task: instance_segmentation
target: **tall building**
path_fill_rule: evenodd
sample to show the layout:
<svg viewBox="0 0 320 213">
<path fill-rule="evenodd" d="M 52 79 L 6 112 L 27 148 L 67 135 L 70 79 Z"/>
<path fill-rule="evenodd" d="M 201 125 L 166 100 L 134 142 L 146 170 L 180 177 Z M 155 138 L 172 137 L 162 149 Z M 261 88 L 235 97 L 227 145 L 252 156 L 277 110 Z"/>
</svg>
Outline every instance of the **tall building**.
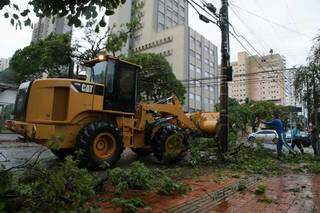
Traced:
<svg viewBox="0 0 320 213">
<path fill-rule="evenodd" d="M 229 82 L 229 96 L 238 100 L 238 101 L 243 103 L 247 99 L 257 101 L 271 101 L 277 104 L 284 105 L 286 104 L 286 97 L 287 89 L 286 80 L 287 78 L 283 71 L 286 66 L 285 59 L 278 54 L 272 54 L 261 57 L 255 56 L 250 56 L 245 52 L 239 52 L 238 55 L 238 61 L 232 63 L 233 68 L 234 72 L 234 77 L 232 82 Z"/>
<path fill-rule="evenodd" d="M 8 68 L 9 66 L 10 58 L 0 58 L 0 72 Z"/>
<path fill-rule="evenodd" d="M 208 79 L 210 78 L 214 79 L 218 74 L 217 51 L 217 47 L 208 40 L 188 26 L 188 3 L 184 0 L 144 0 L 144 7 L 141 12 L 142 14 L 142 26 L 131 35 L 126 45 L 122 48 L 121 53 L 127 55 L 130 53 L 157 53 L 163 55 L 171 65 L 174 73 L 179 80 L 182 80 L 187 89 L 188 93 L 186 98 L 185 109 L 191 111 L 199 110 L 206 111 L 212 111 L 215 105 L 218 101 L 218 86 L 207 80 L 200 80 L 204 78 Z M 127 0 L 123 6 L 117 9 L 115 15 L 111 16 L 109 20 L 109 26 L 116 26 L 115 31 L 122 24 L 129 22 L 131 18 L 132 6 L 133 0 Z"/>
<path fill-rule="evenodd" d="M 67 24 L 67 20 L 66 17 L 57 18 L 53 19 L 54 18 L 42 17 L 44 18 L 39 18 L 39 19 L 38 23 L 35 24 L 32 35 L 32 42 L 38 41 L 42 39 L 45 39 L 48 35 L 52 33 L 59 34 L 70 33 L 72 32 L 72 28 Z"/>
</svg>

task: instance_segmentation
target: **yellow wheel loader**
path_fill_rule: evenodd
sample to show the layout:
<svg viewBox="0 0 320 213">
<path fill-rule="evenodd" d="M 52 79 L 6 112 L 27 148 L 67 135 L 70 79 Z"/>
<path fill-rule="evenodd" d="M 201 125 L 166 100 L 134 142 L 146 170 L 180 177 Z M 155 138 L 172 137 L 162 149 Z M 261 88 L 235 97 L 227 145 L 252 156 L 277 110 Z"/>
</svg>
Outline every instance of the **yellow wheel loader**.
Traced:
<svg viewBox="0 0 320 213">
<path fill-rule="evenodd" d="M 176 162 L 182 159 L 187 149 L 186 142 L 190 134 L 214 136 L 217 130 L 219 113 L 185 113 L 179 100 L 174 96 L 162 101 L 154 103 L 144 102 L 136 103 L 137 91 L 137 76 L 141 67 L 107 55 L 101 55 L 96 59 L 84 62 L 84 66 L 88 69 L 90 74 L 86 80 L 68 79 L 41 79 L 21 84 L 19 88 L 15 104 L 14 119 L 6 121 L 7 128 L 23 136 L 26 140 L 35 142 L 49 147 L 57 157 L 62 158 L 75 153 L 80 153 L 79 158 L 81 164 L 90 168 L 96 168 L 106 164 L 113 165 L 119 160 L 124 148 L 130 148 L 138 155 L 146 155 L 153 153 L 160 162 Z M 60 139 L 57 143 L 59 148 L 52 148 L 52 142 L 58 135 Z"/>
</svg>

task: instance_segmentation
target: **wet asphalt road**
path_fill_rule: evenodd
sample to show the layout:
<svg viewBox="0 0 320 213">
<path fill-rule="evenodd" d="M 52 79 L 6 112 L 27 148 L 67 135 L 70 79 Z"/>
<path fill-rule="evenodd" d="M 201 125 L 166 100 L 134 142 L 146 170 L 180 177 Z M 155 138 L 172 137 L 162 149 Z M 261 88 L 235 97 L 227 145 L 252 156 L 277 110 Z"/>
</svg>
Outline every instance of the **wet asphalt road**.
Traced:
<svg viewBox="0 0 320 213">
<path fill-rule="evenodd" d="M 13 134 L 0 134 L 0 163 L 4 165 L 7 168 L 18 166 L 23 164 L 27 162 L 31 163 L 38 159 L 42 164 L 48 166 L 58 163 L 59 161 L 46 147 L 33 143 L 23 143 L 16 141 L 19 135 Z M 146 157 L 140 158 L 135 155 L 130 149 L 126 149 L 122 155 L 120 161 L 115 165 L 123 168 L 128 167 L 133 161 L 139 160 L 143 162 L 147 165 L 151 167 L 155 166 L 155 167 L 159 166 L 155 158 L 151 155 Z M 264 147 L 271 150 L 276 151 L 276 145 L 272 143 L 265 143 Z M 306 153 L 313 153 L 312 148 L 304 148 Z M 283 148 L 285 152 L 289 151 L 285 148 Z M 41 155 L 38 154 L 41 153 Z"/>
<path fill-rule="evenodd" d="M 0 164 L 4 164 L 6 168 L 14 167 L 25 164 L 26 162 L 31 163 L 37 160 L 42 164 L 48 166 L 58 163 L 59 161 L 51 151 L 45 147 L 34 143 L 19 142 L 18 135 L 12 134 L 0 134 Z M 133 161 L 139 160 L 151 167 L 153 166 L 157 166 L 158 164 L 155 158 L 151 155 L 146 157 L 140 158 L 135 155 L 130 149 L 125 150 L 116 166 L 124 168 L 129 166 Z"/>
</svg>

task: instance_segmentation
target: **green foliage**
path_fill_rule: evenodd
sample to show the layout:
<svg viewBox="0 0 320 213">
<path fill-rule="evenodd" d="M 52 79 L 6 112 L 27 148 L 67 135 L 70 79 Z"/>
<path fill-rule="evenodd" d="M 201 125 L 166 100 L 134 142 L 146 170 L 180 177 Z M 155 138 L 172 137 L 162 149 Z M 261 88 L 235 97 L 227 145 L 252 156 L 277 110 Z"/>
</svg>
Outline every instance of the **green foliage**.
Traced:
<svg viewBox="0 0 320 213">
<path fill-rule="evenodd" d="M 114 10 L 120 5 L 125 3 L 125 0 L 94 0 L 88 1 L 86 0 L 74 1 L 54 0 L 56 1 L 46 0 L 29 0 L 27 8 L 24 9 L 20 8 L 13 0 L 2 0 L 0 3 L 0 10 L 5 9 L 4 18 L 10 19 L 10 23 L 14 26 L 21 28 L 22 22 L 26 26 L 32 26 L 30 16 L 31 10 L 27 9 L 29 8 L 33 8 L 33 11 L 37 17 L 61 17 L 66 16 L 69 22 L 70 26 L 80 27 L 82 23 L 87 21 L 92 20 L 97 23 L 102 27 L 105 26 L 105 18 L 110 15 L 114 14 Z"/>
<path fill-rule="evenodd" d="M 260 195 L 265 194 L 266 188 L 266 186 L 264 185 L 258 185 L 256 188 L 255 193 L 256 195 Z"/>
<path fill-rule="evenodd" d="M 280 117 L 283 122 L 285 127 L 289 127 L 290 107 L 277 105 L 270 101 L 253 101 L 247 100 L 245 103 L 241 104 L 235 99 L 229 98 L 229 117 L 230 133 L 233 137 L 232 138 L 234 142 L 237 138 L 237 134 L 240 132 L 243 134 L 247 133 L 247 128 L 251 127 L 254 132 L 256 131 L 260 123 L 260 119 L 267 120 L 272 119 L 275 114 L 279 114 Z M 298 114 L 294 112 L 292 115 L 292 120 L 296 123 L 302 125 L 304 121 L 304 117 L 298 116 Z M 219 111 L 220 107 L 218 103 L 215 108 Z M 267 128 L 273 128 L 272 126 Z"/>
<path fill-rule="evenodd" d="M 5 131 L 6 130 L 4 124 L 5 121 L 13 118 L 14 106 L 14 104 L 8 104 L 10 105 L 6 105 L 1 111 L 0 109 L 0 133 Z"/>
<path fill-rule="evenodd" d="M 161 180 L 161 184 L 159 189 L 159 193 L 167 196 L 169 195 L 182 194 L 186 194 L 189 190 L 190 192 L 190 187 L 186 185 L 180 184 L 174 181 L 170 178 L 169 177 L 165 177 Z"/>
<path fill-rule="evenodd" d="M 126 170 L 118 168 L 112 169 L 109 174 L 109 180 L 111 184 L 115 187 L 114 196 L 120 198 L 125 190 L 129 189 L 142 190 L 146 190 L 154 188 L 158 188 L 159 193 L 164 195 L 185 194 L 190 190 L 188 186 L 183 184 L 178 183 L 173 180 L 167 176 L 159 170 L 153 172 L 149 169 L 142 163 L 138 162 L 134 162 L 129 169 Z"/>
<path fill-rule="evenodd" d="M 30 168 L 17 182 L 14 192 L 20 199 L 20 203 L 10 203 L 10 200 L 8 202 L 10 206 L 14 206 L 18 210 L 39 212 L 48 209 L 51 211 L 58 212 L 67 210 L 70 211 L 81 211 L 86 208 L 88 199 L 95 194 L 94 188 L 97 182 L 97 178 L 92 175 L 86 170 L 77 168 L 77 163 L 70 158 L 67 158 L 66 161 L 51 169 L 44 169 L 37 167 Z"/>
<path fill-rule="evenodd" d="M 90 21 L 84 26 L 82 28 L 84 31 L 84 36 L 79 43 L 76 39 L 74 47 L 73 57 L 81 62 L 85 60 L 89 60 L 95 58 L 98 54 L 105 53 L 112 53 L 115 57 L 117 52 L 121 50 L 122 48 L 127 42 L 129 36 L 132 35 L 132 32 L 138 29 L 141 25 L 141 10 L 144 5 L 143 1 L 139 0 L 132 3 L 132 13 L 130 21 L 126 23 L 119 26 L 115 25 L 106 27 L 108 28 L 103 27 L 96 22 Z"/>
<path fill-rule="evenodd" d="M 219 142 L 213 139 L 205 138 L 195 138 L 189 142 L 189 149 L 190 157 L 187 161 L 189 165 L 193 167 L 197 167 L 203 165 L 212 165 L 216 162 L 219 144 Z"/>
<path fill-rule="evenodd" d="M 272 199 L 267 197 L 264 197 L 257 200 L 260 202 L 268 204 L 270 204 L 274 201 Z"/>
<path fill-rule="evenodd" d="M 5 196 L 13 190 L 14 184 L 14 179 L 12 173 L 8 172 L 4 172 L 5 168 L 1 163 L 0 165 L 0 212 L 4 211 L 6 207 L 6 203 Z"/>
<path fill-rule="evenodd" d="M 6 70 L 0 71 L 0 82 L 5 83 L 13 84 L 16 83 L 14 76 L 14 74 L 11 70 L 7 69 Z"/>
<path fill-rule="evenodd" d="M 183 102 L 185 98 L 186 90 L 182 83 L 176 78 L 168 61 L 162 56 L 158 54 L 148 53 L 143 53 L 139 54 L 136 54 L 124 60 L 140 65 L 142 68 L 141 72 L 138 75 L 138 100 L 151 100 L 155 101 L 170 97 L 173 93 Z"/>
<path fill-rule="evenodd" d="M 14 73 L 15 81 L 18 83 L 39 78 L 44 74 L 42 73 L 47 73 L 51 77 L 55 77 L 60 76 L 64 73 L 67 73 L 71 55 L 72 49 L 70 46 L 70 36 L 67 34 L 61 35 L 57 35 L 51 34 L 44 40 L 39 41 L 35 43 L 32 43 L 28 46 L 22 49 L 17 50 L 10 61 L 10 69 Z"/>
<path fill-rule="evenodd" d="M 125 184 L 123 183 L 127 183 L 128 188 L 141 190 L 142 189 L 149 189 L 151 185 L 151 181 L 153 177 L 153 176 L 152 172 L 142 163 L 137 161 L 133 163 L 132 162 L 130 169 L 126 170 L 125 170 L 118 168 L 112 169 L 109 176 L 110 184 L 111 182 L 114 186 L 118 186 L 122 189 Z"/>
<path fill-rule="evenodd" d="M 310 170 L 308 171 L 310 171 L 315 174 L 320 174 L 320 162 L 315 162 L 313 163 L 312 163 L 306 167 Z"/>
<path fill-rule="evenodd" d="M 134 189 L 149 189 L 150 187 L 150 181 L 152 180 L 153 176 L 152 172 L 142 163 L 141 163 L 137 161 L 133 163 L 132 164 L 127 174 L 128 174 L 128 182 L 129 188 Z"/>
<path fill-rule="evenodd" d="M 245 180 L 243 179 L 241 179 L 238 184 L 238 191 L 245 191 L 243 190 L 247 189 L 247 184 Z"/>
<path fill-rule="evenodd" d="M 127 213 L 134 213 L 138 211 L 138 208 L 144 207 L 145 205 L 145 204 L 142 200 L 138 199 L 126 199 L 116 198 L 111 201 L 115 204 L 115 205 L 122 208 L 122 212 Z"/>
</svg>

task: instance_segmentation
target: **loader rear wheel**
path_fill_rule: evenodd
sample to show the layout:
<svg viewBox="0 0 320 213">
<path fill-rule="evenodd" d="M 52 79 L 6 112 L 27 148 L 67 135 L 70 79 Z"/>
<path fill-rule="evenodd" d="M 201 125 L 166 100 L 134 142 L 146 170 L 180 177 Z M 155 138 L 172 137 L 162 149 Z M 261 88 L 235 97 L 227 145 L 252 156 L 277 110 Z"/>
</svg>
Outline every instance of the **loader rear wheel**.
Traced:
<svg viewBox="0 0 320 213">
<path fill-rule="evenodd" d="M 92 169 L 101 169 L 107 166 L 113 166 L 120 158 L 123 151 L 123 144 L 121 135 L 119 130 L 113 123 L 104 121 L 97 121 L 92 123 L 91 123 L 82 129 L 79 133 L 77 140 L 76 149 L 80 151 L 79 157 L 80 166 L 86 167 Z"/>
<path fill-rule="evenodd" d="M 148 155 L 152 153 L 152 150 L 151 149 L 141 148 L 131 148 L 131 149 L 134 153 L 140 157 L 148 156 Z"/>
<path fill-rule="evenodd" d="M 154 154 L 155 156 L 160 162 L 165 163 L 175 163 L 181 160 L 182 160 L 186 153 L 187 149 L 187 147 L 185 142 L 185 138 L 181 129 L 176 126 L 172 125 L 169 125 L 162 127 L 156 134 L 154 138 L 153 145 Z"/>
<path fill-rule="evenodd" d="M 51 149 L 51 151 L 55 156 L 61 160 L 65 159 L 67 156 L 75 154 L 74 153 L 74 149 Z"/>
</svg>

